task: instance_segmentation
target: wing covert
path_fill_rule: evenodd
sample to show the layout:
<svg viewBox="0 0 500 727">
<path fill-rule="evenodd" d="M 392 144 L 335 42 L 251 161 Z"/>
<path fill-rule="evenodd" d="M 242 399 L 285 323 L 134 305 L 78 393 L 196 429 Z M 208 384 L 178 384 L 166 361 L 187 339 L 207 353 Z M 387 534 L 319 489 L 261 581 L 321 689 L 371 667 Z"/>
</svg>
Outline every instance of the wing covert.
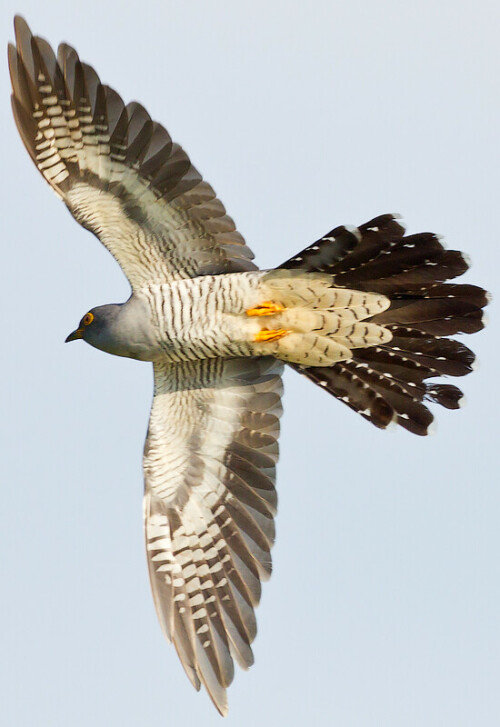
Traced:
<svg viewBox="0 0 500 727">
<path fill-rule="evenodd" d="M 261 584 L 271 573 L 270 551 L 274 538 L 274 515 L 276 511 L 275 466 L 278 456 L 279 418 L 281 414 L 282 364 L 274 359 L 212 359 L 175 365 L 155 363 L 155 392 L 144 456 L 145 486 L 144 516 L 148 564 L 156 609 L 165 635 L 174 643 L 187 675 L 197 690 L 202 682 L 222 715 L 227 711 L 226 689 L 233 679 L 233 658 L 245 669 L 254 662 L 250 645 L 256 634 L 255 607 L 260 600 Z"/>
<path fill-rule="evenodd" d="M 57 59 L 49 43 L 41 38 L 33 37 L 25 21 L 18 16 L 15 20 L 16 46 L 9 45 L 9 64 L 13 88 L 12 105 L 17 128 L 34 163 L 80 224 L 94 233 L 115 257 L 134 288 L 178 278 L 256 269 L 251 261 L 253 255 L 210 185 L 203 180 L 181 147 L 173 142 L 167 131 L 152 119 L 140 104 L 133 102 L 126 106 L 115 91 L 101 83 L 95 71 L 80 60 L 75 50 L 65 43 L 59 46 Z"/>
</svg>

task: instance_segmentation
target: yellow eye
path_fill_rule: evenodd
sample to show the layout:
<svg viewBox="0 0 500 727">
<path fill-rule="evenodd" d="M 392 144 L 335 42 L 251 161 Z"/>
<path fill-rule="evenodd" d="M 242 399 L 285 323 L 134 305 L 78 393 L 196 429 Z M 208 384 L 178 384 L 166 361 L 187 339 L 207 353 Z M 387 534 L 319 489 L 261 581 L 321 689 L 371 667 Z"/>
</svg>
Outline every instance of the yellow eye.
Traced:
<svg viewBox="0 0 500 727">
<path fill-rule="evenodd" d="M 86 326 L 90 325 L 93 321 L 94 319 L 94 315 L 90 312 L 89 312 L 83 317 L 82 322 L 84 326 Z"/>
</svg>

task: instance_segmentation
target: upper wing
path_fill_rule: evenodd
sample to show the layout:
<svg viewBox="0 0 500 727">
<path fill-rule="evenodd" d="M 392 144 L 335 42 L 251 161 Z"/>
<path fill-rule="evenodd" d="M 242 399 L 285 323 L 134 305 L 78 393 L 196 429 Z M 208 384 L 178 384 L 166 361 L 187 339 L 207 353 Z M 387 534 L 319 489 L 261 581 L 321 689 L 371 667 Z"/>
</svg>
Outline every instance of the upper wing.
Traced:
<svg viewBox="0 0 500 727">
<path fill-rule="evenodd" d="M 16 47 L 9 45 L 9 63 L 13 88 L 12 103 L 17 126 L 26 148 L 41 173 L 66 204 L 77 221 L 95 234 L 119 262 L 133 288 L 170 279 L 255 269 L 251 260 L 253 256 L 210 185 L 204 181 L 180 146 L 172 142 L 168 132 L 151 118 L 139 103 L 129 103 L 126 107 L 117 92 L 102 84 L 94 70 L 80 61 L 75 50 L 65 44 L 59 46 L 57 60 L 48 42 L 38 37 L 33 37 L 25 21 L 15 17 Z"/>
<path fill-rule="evenodd" d="M 276 512 L 275 469 L 278 453 L 279 418 L 281 414 L 281 363 L 271 358 L 257 359 L 211 359 L 174 365 L 165 363 L 155 363 L 155 391 L 144 457 L 145 485 L 145 530 L 150 576 L 156 608 L 165 636 L 173 641 L 188 677 L 198 690 L 202 682 L 222 715 L 227 711 L 226 688 L 233 679 L 233 657 L 244 669 L 253 663 L 250 645 L 256 634 L 254 607 L 259 603 L 262 580 L 271 574 L 270 550 L 274 537 L 273 516 Z"/>
</svg>

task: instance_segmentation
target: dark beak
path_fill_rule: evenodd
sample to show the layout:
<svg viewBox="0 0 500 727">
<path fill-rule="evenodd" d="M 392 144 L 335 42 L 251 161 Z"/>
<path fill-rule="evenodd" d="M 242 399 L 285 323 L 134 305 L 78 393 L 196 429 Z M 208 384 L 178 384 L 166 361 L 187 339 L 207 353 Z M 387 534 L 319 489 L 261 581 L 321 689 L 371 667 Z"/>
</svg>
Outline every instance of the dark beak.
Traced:
<svg viewBox="0 0 500 727">
<path fill-rule="evenodd" d="M 83 329 L 79 328 L 68 335 L 64 342 L 68 342 L 73 341 L 75 340 L 80 339 L 83 337 Z"/>
</svg>

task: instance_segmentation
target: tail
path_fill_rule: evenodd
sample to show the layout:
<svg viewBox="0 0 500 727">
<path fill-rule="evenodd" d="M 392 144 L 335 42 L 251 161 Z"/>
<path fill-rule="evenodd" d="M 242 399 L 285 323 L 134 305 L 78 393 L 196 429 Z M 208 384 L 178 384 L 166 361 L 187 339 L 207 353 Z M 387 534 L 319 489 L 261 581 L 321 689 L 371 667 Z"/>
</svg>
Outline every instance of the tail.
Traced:
<svg viewBox="0 0 500 727">
<path fill-rule="evenodd" d="M 469 266 L 462 252 L 445 250 L 436 235 L 429 233 L 404 236 L 405 230 L 392 215 L 382 215 L 357 228 L 338 227 L 291 259 L 282 264 L 279 269 L 329 274 L 335 288 L 344 288 L 371 294 L 371 300 L 387 298 L 389 303 L 385 309 L 363 318 L 375 328 L 390 331 L 391 336 L 350 351 L 350 358 L 325 366 L 290 365 L 380 428 L 386 428 L 393 420 L 415 434 L 426 435 L 433 416 L 424 402 L 435 402 L 449 409 L 459 408 L 463 393 L 454 385 L 424 382 L 428 379 L 443 376 L 463 376 L 471 371 L 475 356 L 465 345 L 446 337 L 459 333 L 475 333 L 483 328 L 482 309 L 488 302 L 488 294 L 481 288 L 471 285 L 445 283 L 464 273 Z"/>
</svg>

